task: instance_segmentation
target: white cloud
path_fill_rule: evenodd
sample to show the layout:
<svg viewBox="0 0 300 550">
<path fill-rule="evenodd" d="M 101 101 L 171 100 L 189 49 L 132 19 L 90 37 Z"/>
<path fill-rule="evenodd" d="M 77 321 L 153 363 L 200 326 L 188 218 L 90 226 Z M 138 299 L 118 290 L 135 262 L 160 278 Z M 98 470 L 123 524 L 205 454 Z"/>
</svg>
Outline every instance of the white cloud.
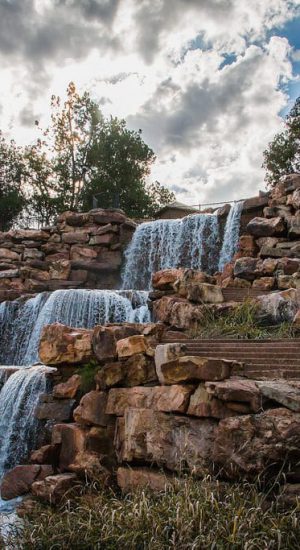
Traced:
<svg viewBox="0 0 300 550">
<path fill-rule="evenodd" d="M 74 80 L 80 89 L 87 89 L 101 102 L 104 114 L 126 117 L 130 126 L 143 129 L 145 139 L 156 151 L 158 159 L 152 176 L 170 187 L 175 186 L 180 199 L 192 203 L 251 195 L 263 186 L 262 152 L 281 125 L 280 112 L 288 101 L 283 88 L 292 78 L 291 58 L 297 60 L 298 51 L 292 51 L 287 40 L 274 35 L 270 40 L 267 33 L 295 16 L 300 7 L 300 0 L 189 0 L 172 0 L 172 9 L 168 0 L 50 0 L 43 2 L 39 0 L 0 0 L 0 57 L 2 64 L 0 71 L 0 127 L 24 143 L 35 137 L 34 121 L 37 116 L 46 124 L 49 118 L 49 102 L 52 92 L 63 96 L 69 80 Z"/>
</svg>

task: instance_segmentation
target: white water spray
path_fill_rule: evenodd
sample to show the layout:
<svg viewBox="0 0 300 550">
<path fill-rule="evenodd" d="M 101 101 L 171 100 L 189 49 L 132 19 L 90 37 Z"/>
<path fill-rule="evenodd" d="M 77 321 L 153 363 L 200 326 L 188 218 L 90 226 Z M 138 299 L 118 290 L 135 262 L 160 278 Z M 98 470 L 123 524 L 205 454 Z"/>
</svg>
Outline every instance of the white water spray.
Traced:
<svg viewBox="0 0 300 550">
<path fill-rule="evenodd" d="M 235 203 L 231 208 L 227 218 L 226 223 L 222 247 L 220 255 L 219 264 L 219 271 L 223 271 L 225 265 L 231 261 L 238 248 L 239 235 L 240 231 L 240 222 L 243 206 L 243 200 Z"/>
</svg>

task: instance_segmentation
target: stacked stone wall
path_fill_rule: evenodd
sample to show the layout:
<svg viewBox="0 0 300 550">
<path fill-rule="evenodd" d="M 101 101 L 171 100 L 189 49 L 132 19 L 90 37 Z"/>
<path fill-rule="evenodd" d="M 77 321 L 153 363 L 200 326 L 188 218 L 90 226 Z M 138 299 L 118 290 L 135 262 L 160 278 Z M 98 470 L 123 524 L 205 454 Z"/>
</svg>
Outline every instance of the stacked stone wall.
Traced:
<svg viewBox="0 0 300 550">
<path fill-rule="evenodd" d="M 131 238 L 136 226 L 134 222 L 126 217 L 122 211 L 96 209 L 86 213 L 78 213 L 66 212 L 59 217 L 56 225 L 39 229 L 25 229 L 13 230 L 0 234 L 0 301 L 17 298 L 23 295 L 28 294 L 67 288 L 94 288 L 111 289 L 118 288 L 120 284 L 120 276 L 124 250 Z"/>
</svg>

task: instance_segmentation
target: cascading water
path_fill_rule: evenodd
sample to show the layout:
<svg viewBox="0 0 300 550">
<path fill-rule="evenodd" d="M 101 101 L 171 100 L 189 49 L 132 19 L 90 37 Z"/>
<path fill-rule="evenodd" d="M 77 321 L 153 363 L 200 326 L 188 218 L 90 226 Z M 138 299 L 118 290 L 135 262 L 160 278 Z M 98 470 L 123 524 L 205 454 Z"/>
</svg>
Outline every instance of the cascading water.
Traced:
<svg viewBox="0 0 300 550">
<path fill-rule="evenodd" d="M 34 417 L 34 411 L 38 403 L 39 396 L 47 391 L 47 381 L 46 372 L 52 370 L 47 367 L 31 367 L 31 368 L 19 369 L 8 377 L 0 392 L 0 480 L 5 471 L 20 463 L 25 458 L 27 458 L 30 452 L 36 445 L 38 438 L 39 421 Z M 0 376 L 3 376 L 3 371 L 7 371 L 7 367 L 0 367 Z M 0 510 L 4 508 L 7 504 L 0 500 Z"/>
<path fill-rule="evenodd" d="M 126 252 L 126 263 L 123 275 L 123 288 L 149 289 L 151 284 L 151 277 L 152 273 L 161 269 L 176 267 L 182 267 L 200 269 L 210 272 L 217 270 L 220 246 L 220 237 L 218 216 L 213 214 L 195 214 L 182 219 L 170 220 L 159 220 L 139 225 Z"/>
<path fill-rule="evenodd" d="M 231 208 L 227 218 L 225 228 L 223 242 L 220 255 L 219 263 L 218 267 L 219 271 L 222 271 L 226 263 L 230 262 L 238 248 L 239 235 L 240 231 L 240 222 L 243 206 L 243 200 L 235 203 Z"/>
<path fill-rule="evenodd" d="M 146 322 L 150 320 L 150 315 L 147 305 L 148 293 L 135 291 L 81 290 L 59 290 L 50 294 L 46 293 L 39 294 L 35 297 L 24 302 L 6 302 L 0 305 L 0 364 L 5 365 L 31 365 L 39 361 L 38 350 L 39 340 L 42 329 L 45 325 L 57 322 L 77 328 L 91 328 L 98 324 L 102 324 L 110 322 Z"/>
</svg>

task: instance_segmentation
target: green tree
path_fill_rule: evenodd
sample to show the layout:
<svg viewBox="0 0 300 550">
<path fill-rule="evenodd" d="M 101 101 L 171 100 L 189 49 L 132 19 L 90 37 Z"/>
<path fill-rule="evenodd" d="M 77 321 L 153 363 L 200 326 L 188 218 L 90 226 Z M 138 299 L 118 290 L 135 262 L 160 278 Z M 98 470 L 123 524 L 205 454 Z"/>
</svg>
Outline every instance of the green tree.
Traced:
<svg viewBox="0 0 300 550">
<path fill-rule="evenodd" d="M 264 152 L 264 161 L 263 166 L 266 170 L 266 180 L 272 187 L 278 180 L 283 175 L 296 172 L 300 172 L 300 96 L 296 101 L 285 121 L 285 128 L 282 132 L 277 134 Z"/>
<path fill-rule="evenodd" d="M 26 152 L 31 184 L 31 202 L 33 209 L 43 215 L 43 221 L 49 223 L 54 215 L 65 210 L 89 210 L 93 205 L 93 198 L 96 197 L 98 205 L 105 208 L 119 205 L 129 216 L 144 217 L 152 214 L 153 209 L 174 200 L 174 195 L 157 183 L 152 186 L 146 183 L 150 174 L 151 166 L 155 159 L 154 153 L 142 139 L 141 131 L 137 132 L 127 129 L 125 121 L 112 117 L 104 119 L 98 104 L 92 100 L 87 92 L 82 95 L 78 94 L 74 84 L 70 83 L 67 90 L 67 99 L 62 105 L 59 97 L 52 96 L 51 104 L 52 110 L 51 125 L 43 132 L 42 137 L 34 146 L 28 147 Z"/>
<path fill-rule="evenodd" d="M 24 188 L 24 184 L 26 173 L 25 164 L 22 149 L 16 145 L 13 140 L 7 142 L 0 130 L 0 228 L 2 232 L 10 229 L 13 223 L 22 211 L 26 203 Z"/>
</svg>

